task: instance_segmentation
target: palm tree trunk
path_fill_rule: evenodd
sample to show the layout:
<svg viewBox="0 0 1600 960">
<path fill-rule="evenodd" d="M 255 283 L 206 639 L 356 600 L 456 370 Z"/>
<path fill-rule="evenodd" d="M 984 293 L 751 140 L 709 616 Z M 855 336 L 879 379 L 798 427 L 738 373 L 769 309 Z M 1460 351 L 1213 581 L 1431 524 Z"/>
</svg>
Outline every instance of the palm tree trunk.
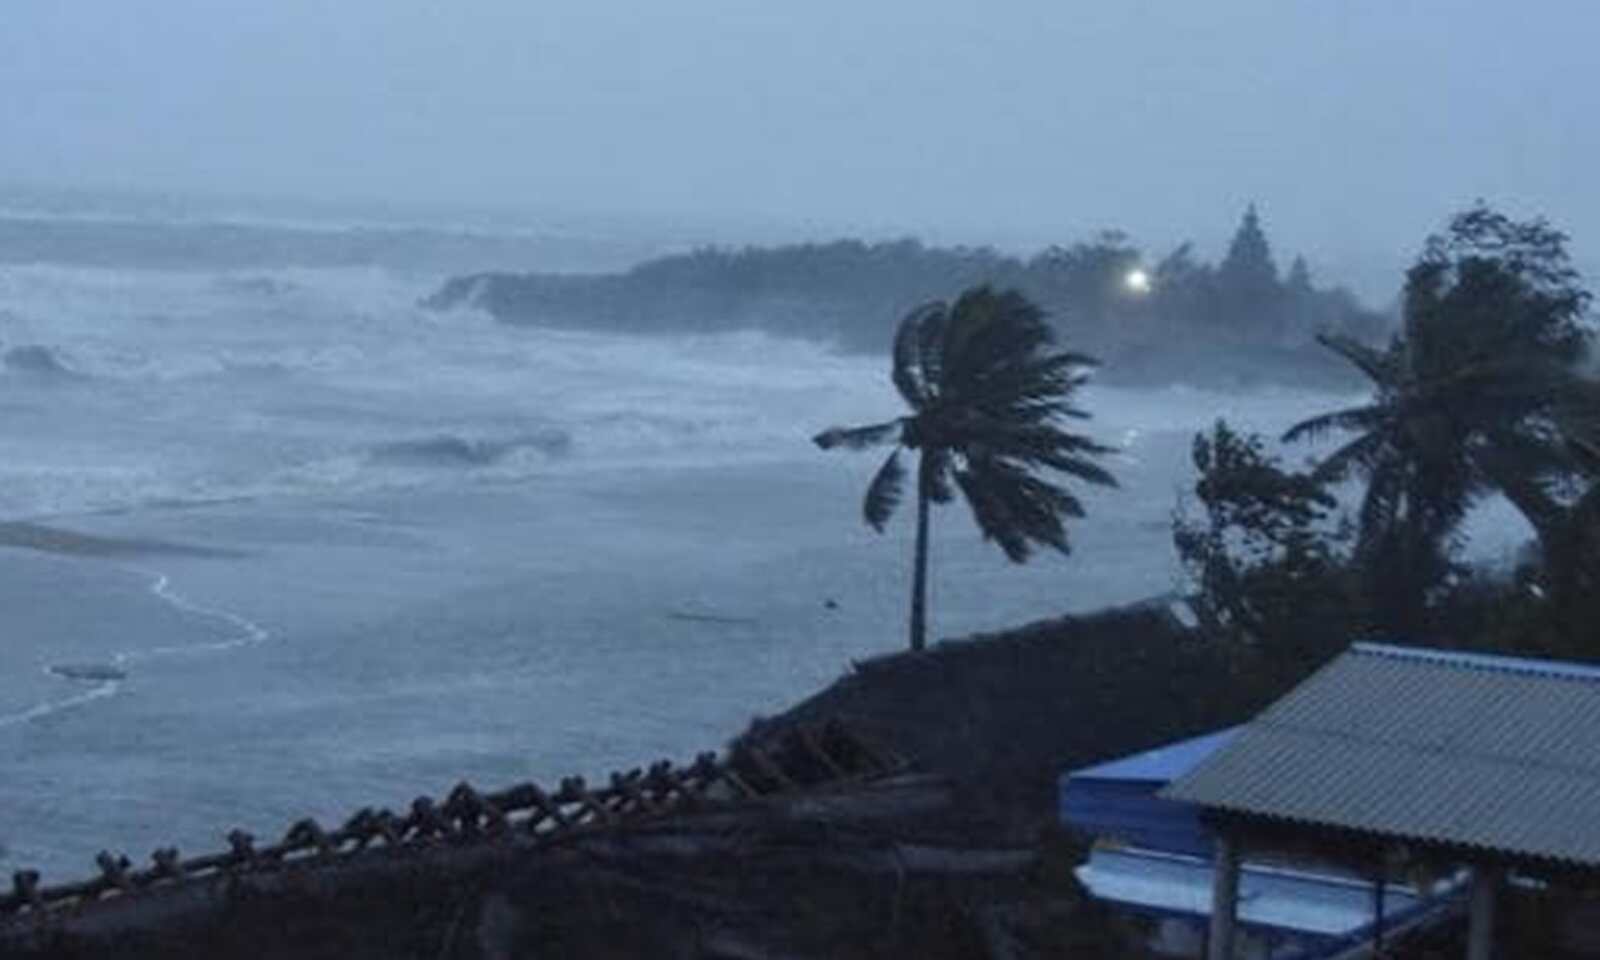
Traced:
<svg viewBox="0 0 1600 960">
<path fill-rule="evenodd" d="M 926 639 L 926 595 L 929 537 L 930 489 L 930 459 L 925 451 L 919 454 L 917 486 L 917 518 L 910 626 L 910 648 L 913 652 L 924 650 Z"/>
</svg>

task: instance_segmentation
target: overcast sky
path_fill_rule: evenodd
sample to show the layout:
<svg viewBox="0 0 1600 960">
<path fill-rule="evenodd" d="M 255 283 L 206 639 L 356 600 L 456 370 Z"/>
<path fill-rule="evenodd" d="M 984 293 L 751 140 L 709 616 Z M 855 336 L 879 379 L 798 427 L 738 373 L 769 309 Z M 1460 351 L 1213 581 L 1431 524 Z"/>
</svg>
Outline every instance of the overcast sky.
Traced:
<svg viewBox="0 0 1600 960">
<path fill-rule="evenodd" d="M 1104 0 L 454 0 L 5 0 L 0 29 L 0 182 L 477 204 L 664 218 L 691 226 L 715 223 L 919 233 L 936 240 L 1035 245 L 1117 225 L 1155 246 L 1192 235 L 1214 249 L 1248 200 L 1257 199 L 1279 248 L 1311 250 L 1325 264 L 1409 254 L 1451 210 L 1481 196 L 1521 212 L 1541 211 L 1574 233 L 1580 255 L 1600 250 L 1600 80 L 1594 68 L 1600 3 L 1382 0 Z"/>
</svg>

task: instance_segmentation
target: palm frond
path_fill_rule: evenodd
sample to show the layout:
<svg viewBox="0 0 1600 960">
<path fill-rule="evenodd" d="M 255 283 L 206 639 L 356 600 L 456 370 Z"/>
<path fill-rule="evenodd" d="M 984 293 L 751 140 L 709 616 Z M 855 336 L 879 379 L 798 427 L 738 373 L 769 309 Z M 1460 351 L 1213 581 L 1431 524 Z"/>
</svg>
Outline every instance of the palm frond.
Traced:
<svg viewBox="0 0 1600 960">
<path fill-rule="evenodd" d="M 914 309 L 903 318 L 896 333 L 893 348 L 891 378 L 901 396 L 913 410 L 921 410 L 930 400 L 929 382 L 923 367 L 922 350 L 923 326 L 928 317 L 943 313 L 943 303 L 933 302 Z"/>
<path fill-rule="evenodd" d="M 1335 430 L 1353 431 L 1360 430 L 1371 430 L 1378 426 L 1391 411 L 1387 404 L 1377 403 L 1364 406 L 1351 408 L 1311 417 L 1292 426 L 1282 435 L 1281 442 L 1290 443 L 1305 440 L 1314 441 Z"/>
<path fill-rule="evenodd" d="M 1397 378 L 1397 361 L 1392 353 L 1378 350 L 1350 337 L 1337 334 L 1323 333 L 1317 335 L 1318 342 L 1341 356 L 1362 371 L 1375 383 L 1381 386 L 1389 385 Z"/>
<path fill-rule="evenodd" d="M 899 460 L 900 450 L 894 450 L 877 472 L 868 487 L 863 503 L 863 515 L 867 524 L 881 533 L 894 511 L 902 500 L 905 471 Z"/>
<path fill-rule="evenodd" d="M 1572 436 L 1566 436 L 1566 442 L 1572 451 L 1574 457 L 1581 465 L 1585 472 L 1591 475 L 1600 474 L 1600 442 L 1588 437 Z"/>
<path fill-rule="evenodd" d="M 986 540 L 996 542 L 1009 559 L 1017 563 L 1025 562 L 1032 553 L 1027 540 L 1021 533 L 1008 507 L 981 478 L 971 470 L 955 470 L 954 476 L 972 512 L 974 520 Z"/>
<path fill-rule="evenodd" d="M 1100 362 L 1089 355 L 1069 351 L 1045 353 L 1032 349 L 1015 351 L 974 372 L 963 396 L 975 402 L 1043 390 L 1066 392 L 1086 382 L 1090 373 Z"/>
<path fill-rule="evenodd" d="M 1415 391 L 1419 397 L 1429 402 L 1447 405 L 1465 416 L 1473 416 L 1472 411 L 1479 411 L 1475 419 L 1506 421 L 1533 415 L 1569 415 L 1574 412 L 1600 408 L 1600 397 L 1593 382 L 1560 365 L 1511 358 L 1469 364 L 1417 384 Z"/>
<path fill-rule="evenodd" d="M 1048 423 L 1041 424 L 1029 422 L 1016 423 L 976 415 L 964 423 L 952 434 L 951 443 L 958 449 L 969 449 L 1035 466 L 1049 467 L 1092 483 L 1116 487 L 1118 482 L 1108 471 L 1091 462 L 1088 457 L 1116 453 L 1116 449 Z"/>
<path fill-rule="evenodd" d="M 991 447 L 996 455 L 1007 457 L 1027 465 L 1047 467 L 1097 485 L 1116 487 L 1118 483 L 1112 473 L 1087 458 L 1115 453 L 1116 449 L 1096 442 L 1090 439 L 1046 425 L 1009 431 L 995 431 L 991 436 Z"/>
<path fill-rule="evenodd" d="M 1589 530 L 1600 529 L 1600 482 L 1591 485 L 1576 501 L 1569 512 L 1570 523 L 1578 528 Z"/>
<path fill-rule="evenodd" d="M 986 286 L 966 291 L 951 308 L 944 341 L 942 382 L 948 395 L 966 396 L 980 392 L 977 384 L 994 368 L 1032 356 L 1054 340 L 1054 332 L 1044 320 L 1042 311 L 1025 297 L 1015 291 L 996 292 Z"/>
<path fill-rule="evenodd" d="M 1061 472 L 1093 484 L 1114 488 L 1120 485 L 1111 473 L 1098 465 L 1080 457 L 1060 456 L 1045 461 L 1048 465 Z"/>
<path fill-rule="evenodd" d="M 814 436 L 813 441 L 820 449 L 829 450 L 839 447 L 852 450 L 858 450 L 893 442 L 899 442 L 905 423 L 903 418 L 882 423 L 853 428 L 833 427 Z"/>
<path fill-rule="evenodd" d="M 1375 431 L 1360 436 L 1340 447 L 1320 460 L 1312 472 L 1313 479 L 1326 483 L 1338 483 L 1346 479 L 1355 468 L 1369 473 L 1375 468 L 1388 449 L 1389 438 L 1385 432 Z"/>
<path fill-rule="evenodd" d="M 1567 447 L 1580 471 L 1590 476 L 1600 476 L 1600 402 L 1576 401 L 1559 405 L 1550 411 L 1550 423 Z"/>
<path fill-rule="evenodd" d="M 1017 415 L 1037 406 L 1042 414 L 1071 416 L 1070 396 L 1090 378 L 1081 354 L 1050 354 L 1024 357 L 1014 362 L 996 366 L 951 385 L 946 394 L 964 405 L 989 411 L 999 416 Z"/>
<path fill-rule="evenodd" d="M 918 345 L 919 365 L 922 372 L 925 389 L 931 399 L 942 397 L 944 393 L 943 355 L 945 331 L 948 323 L 949 313 L 945 303 L 939 302 L 936 310 L 930 310 L 922 317 L 919 327 L 919 341 Z"/>
<path fill-rule="evenodd" d="M 970 472 L 974 486 L 983 490 L 990 500 L 1001 507 L 995 514 L 1007 527 L 1006 533 L 1020 545 L 1015 551 L 1007 550 L 1013 560 L 1026 559 L 1030 552 L 1029 542 L 1038 543 L 1066 553 L 1069 549 L 1062 517 L 1068 516 L 1082 517 L 1082 504 L 1066 491 L 1029 473 L 1024 466 L 1001 459 L 987 459 L 972 462 Z M 996 539 L 1006 542 L 997 532 Z"/>
</svg>

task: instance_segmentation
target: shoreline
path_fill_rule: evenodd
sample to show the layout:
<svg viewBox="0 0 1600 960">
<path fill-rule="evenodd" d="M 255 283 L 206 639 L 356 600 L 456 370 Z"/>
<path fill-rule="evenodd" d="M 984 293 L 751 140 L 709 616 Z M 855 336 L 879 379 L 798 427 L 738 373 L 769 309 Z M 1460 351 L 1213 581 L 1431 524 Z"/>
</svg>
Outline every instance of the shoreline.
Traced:
<svg viewBox="0 0 1600 960">
<path fill-rule="evenodd" d="M 8 863 L 42 866 L 48 876 L 79 872 L 101 846 L 140 852 L 162 843 L 206 843 L 221 822 L 265 830 L 303 816 L 336 817 L 363 803 L 433 791 L 464 778 L 488 784 L 608 772 L 652 757 L 684 756 L 735 737 L 753 716 L 795 701 L 834 680 L 850 661 L 892 652 L 901 646 L 911 530 L 904 524 L 882 537 L 860 525 L 859 498 L 872 458 L 812 458 L 802 461 L 552 476 L 548 482 L 220 504 L 198 510 L 148 510 L 0 524 L 7 573 L 0 594 L 16 670 L 0 686 L 10 714 L 87 691 L 94 683 L 45 673 L 53 665 L 109 664 L 122 651 L 190 650 L 131 667 L 116 694 L 0 734 L 0 760 L 17 774 L 0 799 L 10 812 Z M 1013 567 L 974 531 L 963 509 L 939 517 L 936 628 L 949 638 L 1104 600 L 1133 599 L 1167 587 L 1160 573 L 1134 578 L 1129 536 L 1156 540 L 1109 512 L 1080 539 L 1081 558 Z M 159 573 L 171 576 L 170 589 L 198 606 L 246 619 L 272 633 L 272 641 L 202 654 L 196 647 L 231 645 L 249 631 L 237 622 L 174 608 L 150 596 Z M 93 799 L 109 790 L 126 799 L 111 809 Z"/>
<path fill-rule="evenodd" d="M 0 548 L 14 548 L 61 556 L 111 559 L 143 556 L 236 557 L 244 555 L 240 552 L 155 539 L 116 537 L 82 533 L 62 526 L 28 521 L 0 521 Z"/>
</svg>

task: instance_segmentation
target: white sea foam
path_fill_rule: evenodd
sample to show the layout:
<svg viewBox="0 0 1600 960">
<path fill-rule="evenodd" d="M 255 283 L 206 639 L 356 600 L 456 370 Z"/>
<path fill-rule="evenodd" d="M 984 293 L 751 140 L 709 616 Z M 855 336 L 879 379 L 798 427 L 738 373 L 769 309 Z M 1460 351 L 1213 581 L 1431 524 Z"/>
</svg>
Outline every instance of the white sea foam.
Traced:
<svg viewBox="0 0 1600 960">
<path fill-rule="evenodd" d="M 115 695 L 121 687 L 123 681 L 117 680 L 97 681 L 86 690 L 57 698 L 47 700 L 27 709 L 8 715 L 0 715 L 0 728 L 7 728 L 38 721 L 65 711 L 72 710 Z"/>
<path fill-rule="evenodd" d="M 267 629 L 254 621 L 230 611 L 198 603 L 175 591 L 167 574 L 153 571 L 134 570 L 151 578 L 149 592 L 164 603 L 190 617 L 224 626 L 229 633 L 220 640 L 209 642 L 151 647 L 117 653 L 112 660 L 117 665 L 130 665 L 165 657 L 184 656 L 225 652 L 265 642 L 271 635 Z"/>
<path fill-rule="evenodd" d="M 127 573 L 148 580 L 148 594 L 188 618 L 219 628 L 220 639 L 182 644 L 147 646 L 114 652 L 104 664 L 47 665 L 42 669 L 57 685 L 73 691 L 48 698 L 24 710 L 0 716 L 0 729 L 38 721 L 67 711 L 79 709 L 116 695 L 122 688 L 133 668 L 163 659 L 221 654 L 262 643 L 271 638 L 271 632 L 257 622 L 231 611 L 195 601 L 175 589 L 169 574 L 138 567 L 124 567 Z"/>
<path fill-rule="evenodd" d="M 52 386 L 0 373 L 0 486 L 0 516 L 40 515 L 221 498 L 279 496 L 442 482 L 439 467 L 452 466 L 484 482 L 516 481 L 546 470 L 787 455 L 805 449 L 805 437 L 822 425 L 876 409 L 891 412 L 893 399 L 875 359 L 834 356 L 823 347 L 746 333 L 713 337 L 649 338 L 510 327 L 471 311 L 435 314 L 414 305 L 438 279 L 367 270 L 302 270 L 217 274 L 32 266 L 0 268 L 0 346 L 27 344 L 47 348 L 84 379 Z M 476 455 L 425 463 L 425 446 L 440 439 Z"/>
</svg>

